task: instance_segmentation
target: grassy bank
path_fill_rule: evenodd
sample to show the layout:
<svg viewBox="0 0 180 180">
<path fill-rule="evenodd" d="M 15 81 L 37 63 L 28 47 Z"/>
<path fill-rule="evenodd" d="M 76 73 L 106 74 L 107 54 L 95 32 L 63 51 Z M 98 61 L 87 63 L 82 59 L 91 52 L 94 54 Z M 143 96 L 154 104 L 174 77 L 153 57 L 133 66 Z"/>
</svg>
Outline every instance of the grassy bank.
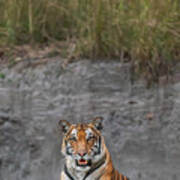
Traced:
<svg viewBox="0 0 180 180">
<path fill-rule="evenodd" d="M 20 45 L 26 43 L 48 44 L 55 41 L 64 43 L 67 48 L 73 45 L 74 49 L 73 54 L 77 57 L 81 56 L 88 57 L 97 57 L 120 58 L 126 60 L 133 60 L 137 71 L 150 79 L 155 78 L 162 73 L 169 72 L 170 67 L 180 58 L 179 50 L 180 48 L 180 5 L 179 0 L 106 0 L 19 0 L 0 0 L 0 45 Z"/>
</svg>

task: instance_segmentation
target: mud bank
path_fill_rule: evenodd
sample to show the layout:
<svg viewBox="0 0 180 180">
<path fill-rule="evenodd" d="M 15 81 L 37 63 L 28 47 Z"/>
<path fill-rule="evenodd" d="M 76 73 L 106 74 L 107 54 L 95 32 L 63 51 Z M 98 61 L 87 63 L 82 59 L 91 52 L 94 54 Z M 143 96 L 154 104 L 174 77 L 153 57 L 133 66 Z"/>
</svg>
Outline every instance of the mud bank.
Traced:
<svg viewBox="0 0 180 180">
<path fill-rule="evenodd" d="M 61 61 L 57 58 L 46 64 L 35 67 L 25 68 L 20 71 L 18 68 L 2 68 L 1 71 L 4 75 L 0 80 L 0 180 L 58 180 L 63 160 L 60 151 L 60 146 L 62 134 L 58 132 L 57 123 L 60 119 L 66 119 L 72 122 L 87 122 L 96 116 L 104 116 L 104 128 L 103 133 L 105 137 L 107 145 L 111 151 L 115 166 L 122 172 L 127 175 L 133 180 L 159 180 L 163 179 L 174 180 L 180 180 L 180 172 L 179 168 L 180 162 L 180 81 L 178 81 L 161 86 L 157 86 L 147 89 L 144 81 L 133 81 L 134 74 L 131 73 L 129 64 L 122 64 L 118 62 L 92 62 L 85 60 L 70 64 L 64 69 L 61 64 Z"/>
</svg>

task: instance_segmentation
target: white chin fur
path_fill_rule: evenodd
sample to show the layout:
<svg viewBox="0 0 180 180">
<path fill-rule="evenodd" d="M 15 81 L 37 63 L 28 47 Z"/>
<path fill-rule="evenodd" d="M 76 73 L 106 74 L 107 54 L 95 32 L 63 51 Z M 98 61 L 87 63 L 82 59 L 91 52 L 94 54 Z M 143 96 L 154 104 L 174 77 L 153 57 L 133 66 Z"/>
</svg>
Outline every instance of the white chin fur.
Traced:
<svg viewBox="0 0 180 180">
<path fill-rule="evenodd" d="M 77 171 L 79 171 L 83 172 L 84 171 L 85 172 L 89 170 L 91 168 L 89 166 L 83 167 L 77 166 L 75 167 Z"/>
</svg>

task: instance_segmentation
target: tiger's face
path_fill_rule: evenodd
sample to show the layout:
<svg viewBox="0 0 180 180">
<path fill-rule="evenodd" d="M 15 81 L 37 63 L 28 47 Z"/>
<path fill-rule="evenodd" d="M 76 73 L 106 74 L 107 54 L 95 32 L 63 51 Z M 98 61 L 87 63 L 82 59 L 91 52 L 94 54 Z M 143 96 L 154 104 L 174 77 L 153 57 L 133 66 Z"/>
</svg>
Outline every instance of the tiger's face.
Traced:
<svg viewBox="0 0 180 180">
<path fill-rule="evenodd" d="M 103 154 L 102 149 L 102 138 L 100 132 L 102 128 L 102 118 L 98 118 L 100 117 L 94 119 L 91 123 L 87 124 L 71 124 L 68 122 L 64 120 L 60 121 L 60 124 L 64 133 L 64 135 L 62 147 L 62 152 L 65 156 L 69 163 L 72 163 L 72 166 L 79 170 L 87 170 L 91 167 L 93 163 L 95 163 L 101 158 Z"/>
</svg>

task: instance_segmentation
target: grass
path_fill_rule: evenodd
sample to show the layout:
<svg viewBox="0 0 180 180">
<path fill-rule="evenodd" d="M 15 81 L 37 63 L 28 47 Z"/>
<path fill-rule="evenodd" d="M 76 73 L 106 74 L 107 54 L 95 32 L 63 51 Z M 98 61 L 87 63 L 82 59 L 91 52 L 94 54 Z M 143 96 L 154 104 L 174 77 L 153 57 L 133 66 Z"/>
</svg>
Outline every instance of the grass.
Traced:
<svg viewBox="0 0 180 180">
<path fill-rule="evenodd" d="M 64 43 L 66 48 L 74 47 L 73 54 L 74 57 L 103 58 L 117 58 L 123 61 L 131 61 L 135 66 L 135 70 L 140 74 L 150 80 L 156 80 L 159 76 L 170 72 L 173 66 L 180 58 L 180 5 L 179 0 L 103 0 L 17 0 L 0 0 L 0 46 L 5 46 L 20 45 L 29 43 L 36 44 Z"/>
</svg>

